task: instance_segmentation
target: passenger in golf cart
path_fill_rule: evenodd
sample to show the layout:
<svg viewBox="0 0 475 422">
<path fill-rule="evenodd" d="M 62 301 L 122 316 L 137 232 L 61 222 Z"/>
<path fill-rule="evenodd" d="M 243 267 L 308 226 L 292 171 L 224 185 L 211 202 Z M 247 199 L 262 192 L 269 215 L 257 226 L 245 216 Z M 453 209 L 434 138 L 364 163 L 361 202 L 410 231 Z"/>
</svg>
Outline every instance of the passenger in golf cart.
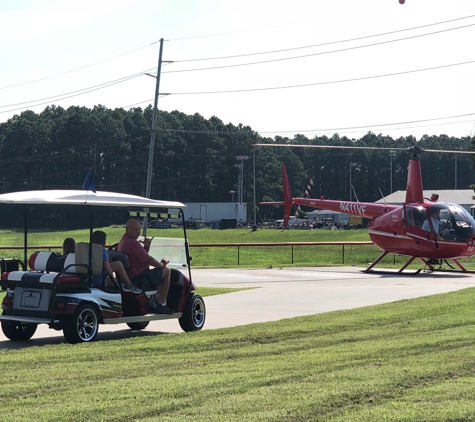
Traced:
<svg viewBox="0 0 475 422">
<path fill-rule="evenodd" d="M 150 312 L 164 314 L 173 314 L 174 310 L 170 309 L 167 305 L 167 298 L 170 286 L 170 279 L 171 271 L 168 266 L 169 260 L 164 258 L 160 261 L 148 254 L 152 239 L 144 238 L 144 246 L 140 245 L 138 240 L 141 229 L 139 221 L 133 219 L 129 219 L 126 224 L 126 230 L 118 245 L 118 250 L 127 254 L 129 260 L 130 266 L 126 271 L 132 283 L 144 288 L 143 283 L 151 282 L 158 291 L 155 295 L 151 296 L 152 307 L 150 308 Z M 158 305 L 153 307 L 153 297 Z M 155 267 L 150 270 L 150 266 Z"/>
<path fill-rule="evenodd" d="M 104 286 L 112 285 L 114 280 L 116 280 L 115 273 L 119 276 L 119 280 L 122 284 L 122 287 L 124 291 L 135 293 L 142 293 L 142 291 L 132 283 L 127 274 L 123 265 L 120 261 L 109 262 L 108 252 L 105 248 L 107 235 L 104 231 L 97 230 L 92 235 L 92 243 L 102 246 L 103 264 L 101 274 L 93 276 L 93 283 L 95 287 L 101 288 Z"/>
<path fill-rule="evenodd" d="M 69 237 L 63 241 L 62 251 L 62 255 L 64 256 L 69 254 L 70 253 L 75 253 L 75 247 L 76 243 L 74 239 Z"/>
</svg>

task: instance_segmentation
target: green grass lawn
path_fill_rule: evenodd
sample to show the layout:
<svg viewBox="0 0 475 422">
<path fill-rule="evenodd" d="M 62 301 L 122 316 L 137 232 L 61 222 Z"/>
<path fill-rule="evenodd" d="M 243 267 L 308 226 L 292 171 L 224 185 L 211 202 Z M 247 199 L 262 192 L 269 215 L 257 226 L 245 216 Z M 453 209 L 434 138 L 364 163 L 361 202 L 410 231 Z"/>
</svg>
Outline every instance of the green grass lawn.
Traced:
<svg viewBox="0 0 475 422">
<path fill-rule="evenodd" d="M 475 421 L 473 394 L 475 387 L 475 289 L 465 289 L 458 292 L 376 306 L 225 329 L 176 334 L 146 335 L 131 338 L 74 345 L 65 344 L 27 347 L 6 341 L 0 351 L 0 360 L 3 378 L 0 389 L 2 421 L 113 421 L 122 420 L 147 421 L 306 421 Z M 368 240 L 367 231 L 311 231 L 231 230 L 219 231 L 202 229 L 189 231 L 190 243 L 227 243 Z M 59 245 L 67 235 L 87 242 L 88 230 L 61 233 L 37 232 L 29 242 L 38 245 Z M 192 248 L 193 263 L 214 259 L 218 264 L 234 251 L 207 256 L 205 251 L 220 251 L 218 248 Z M 261 254 L 270 266 L 286 258 L 288 251 L 284 248 L 279 255 L 270 248 L 263 248 Z M 326 265 L 337 251 L 316 249 L 309 253 L 314 262 Z M 2 232 L 2 245 L 23 245 L 23 234 L 14 232 Z M 124 230 L 119 228 L 106 228 L 109 244 L 118 241 Z M 150 230 L 149 236 L 179 236 L 179 230 Z M 230 290 L 198 289 L 203 296 L 226 293 Z M 259 254 L 248 252 L 250 259 Z"/>
<path fill-rule="evenodd" d="M 475 316 L 473 309 L 475 289 L 466 289 L 457 292 L 382 305 L 239 327 L 190 333 L 157 335 L 76 345 L 65 344 L 0 350 L 2 377 L 0 399 L 3 421 L 112 421 L 123 420 L 146 421 L 346 421 L 475 421 L 473 398 L 475 387 Z"/>
<path fill-rule="evenodd" d="M 249 229 L 235 229 L 223 230 L 199 229 L 197 230 L 187 230 L 188 239 L 190 243 L 234 243 L 289 242 L 350 241 L 370 241 L 367 230 L 284 230 L 270 230 L 260 229 L 254 232 Z M 61 245 L 65 237 L 72 237 L 79 241 L 89 241 L 89 230 L 85 230 L 57 231 L 38 231 L 30 230 L 29 235 L 29 243 L 33 245 Z M 0 245 L 23 245 L 23 230 L 0 230 Z M 107 232 L 107 240 L 108 244 L 118 243 L 124 232 L 124 227 L 110 227 L 96 228 Z M 148 229 L 147 236 L 164 237 L 183 237 L 181 229 Z"/>
<path fill-rule="evenodd" d="M 255 232 L 249 229 L 214 230 L 210 229 L 187 230 L 193 260 L 191 265 L 196 268 L 204 267 L 213 268 L 246 267 L 262 268 L 269 267 L 300 266 L 329 266 L 348 265 L 367 266 L 379 256 L 381 251 L 373 245 L 363 245 L 287 246 L 252 246 L 253 243 L 310 242 L 337 242 L 370 241 L 367 230 L 270 230 L 260 229 Z M 89 241 L 89 229 L 63 232 L 30 232 L 29 245 L 61 245 L 65 237 L 72 237 L 79 241 Z M 0 231 L 0 246 L 13 246 L 23 245 L 23 233 L 19 231 Z M 388 255 L 380 262 L 379 267 L 390 268 L 400 268 L 407 261 L 407 257 Z M 178 229 L 149 229 L 148 236 L 163 237 L 182 237 L 182 231 Z M 108 244 L 117 243 L 125 231 L 122 227 L 106 227 L 100 229 L 106 231 Z M 0 256 L 7 258 L 22 258 L 22 251 L 2 250 Z M 238 244 L 247 244 L 251 246 L 205 247 L 193 246 L 200 244 L 212 245 L 217 243 Z M 461 261 L 469 269 L 475 268 L 475 257 Z M 409 268 L 422 268 L 422 264 L 416 260 Z"/>
</svg>

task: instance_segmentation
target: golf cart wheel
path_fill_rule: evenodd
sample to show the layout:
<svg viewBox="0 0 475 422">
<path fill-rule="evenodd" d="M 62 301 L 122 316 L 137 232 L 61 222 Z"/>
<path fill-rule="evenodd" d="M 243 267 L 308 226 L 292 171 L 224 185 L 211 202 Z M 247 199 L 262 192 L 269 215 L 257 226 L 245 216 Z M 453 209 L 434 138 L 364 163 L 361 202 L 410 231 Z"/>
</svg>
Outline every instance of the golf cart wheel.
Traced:
<svg viewBox="0 0 475 422">
<path fill-rule="evenodd" d="M 67 318 L 64 322 L 63 332 L 66 339 L 69 343 L 73 344 L 93 341 L 97 334 L 99 324 L 97 312 L 94 306 L 87 304 L 81 304 L 72 317 Z"/>
<path fill-rule="evenodd" d="M 37 324 L 22 324 L 17 321 L 2 321 L 1 324 L 4 335 L 9 339 L 13 341 L 26 341 L 30 339 L 35 333 L 37 328 Z"/>
<path fill-rule="evenodd" d="M 128 326 L 133 330 L 140 330 L 144 329 L 149 325 L 149 321 L 144 321 L 142 322 L 137 322 L 127 323 Z"/>
<path fill-rule="evenodd" d="M 201 330 L 205 323 L 206 311 L 205 304 L 201 295 L 195 293 L 190 295 L 187 301 L 182 315 L 179 321 L 180 326 L 185 332 Z"/>
</svg>

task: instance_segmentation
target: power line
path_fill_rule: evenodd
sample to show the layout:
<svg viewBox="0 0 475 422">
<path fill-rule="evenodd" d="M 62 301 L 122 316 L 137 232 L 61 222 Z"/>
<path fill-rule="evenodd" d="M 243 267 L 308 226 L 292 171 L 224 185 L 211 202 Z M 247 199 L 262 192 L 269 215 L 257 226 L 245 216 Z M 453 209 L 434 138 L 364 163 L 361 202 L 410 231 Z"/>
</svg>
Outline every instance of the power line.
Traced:
<svg viewBox="0 0 475 422">
<path fill-rule="evenodd" d="M 123 135 L 100 139 L 101 140 L 75 146 L 75 144 L 53 152 L 55 153 L 54 158 L 56 159 L 71 155 L 71 153 L 83 156 L 89 152 L 91 148 L 98 148 L 101 152 L 110 148 L 114 148 L 125 140 L 129 136 L 145 131 L 149 134 L 149 128 L 140 128 Z M 52 151 L 41 154 L 36 153 L 31 156 L 24 156 L 17 158 L 9 158 L 1 159 L 0 162 L 3 165 L 10 164 L 14 164 L 18 162 L 24 163 L 25 161 L 32 162 L 45 159 L 52 158 Z M 104 143 L 108 141 L 119 141 L 108 145 Z"/>
<path fill-rule="evenodd" d="M 277 87 L 259 88 L 243 89 L 237 90 L 215 91 L 187 92 L 180 93 L 180 92 L 169 93 L 169 95 L 186 95 L 209 94 L 237 93 L 244 92 L 263 91 L 272 90 L 287 89 L 300 88 L 312 86 L 326 85 L 351 82 L 388 77 L 434 70 L 470 64 L 475 63 L 475 60 L 452 64 L 444 65 L 427 68 L 404 71 L 386 74 L 370 76 L 340 80 L 305 84 L 283 86 Z"/>
<path fill-rule="evenodd" d="M 155 69 L 153 68 L 144 71 L 121 78 L 90 87 L 74 91 L 68 93 L 60 94 L 54 96 L 18 103 L 5 105 L 1 105 L 0 108 L 11 107 L 19 105 L 34 103 L 41 101 L 49 100 L 53 99 L 57 99 L 61 100 L 78 96 L 101 89 L 134 79 L 138 77 L 143 75 L 143 73 Z M 0 113 L 3 113 L 25 109 L 23 108 L 12 109 L 4 111 L 0 111 Z M 37 104 L 33 104 L 32 106 L 44 105 L 49 103 L 49 101 Z"/>
<path fill-rule="evenodd" d="M 149 44 L 135 49 L 103 60 L 86 65 L 82 66 L 78 68 L 63 72 L 58 74 L 52 75 L 42 78 L 21 83 L 4 87 L 0 87 L 0 90 L 2 90 L 20 86 L 35 83 L 41 81 L 50 79 L 67 74 L 71 73 L 91 67 L 123 56 L 127 55 L 145 48 L 155 44 L 160 41 L 155 41 Z"/>
<path fill-rule="evenodd" d="M 375 124 L 360 126 L 354 126 L 330 128 L 297 130 L 280 131 L 276 130 L 272 131 L 260 131 L 256 130 L 236 132 L 221 132 L 213 130 L 200 130 L 172 129 L 160 129 L 160 132 L 167 133 L 182 133 L 224 135 L 248 135 L 258 133 L 256 134 L 277 133 L 285 134 L 292 133 L 294 134 L 316 132 L 333 132 L 346 130 L 365 129 L 369 129 L 373 128 L 400 125 L 419 123 L 437 121 L 448 119 L 467 117 L 471 116 L 475 116 L 475 112 L 473 113 L 469 113 L 450 116 L 416 120 L 400 122 L 390 123 Z M 460 123 L 462 122 L 447 122 L 441 124 L 453 124 Z"/>
<path fill-rule="evenodd" d="M 273 54 L 283 52 L 319 47 L 349 42 L 357 41 L 365 39 L 378 37 L 425 28 L 428 27 L 444 24 L 475 17 L 475 15 L 471 15 L 463 17 L 445 21 L 438 22 L 430 24 L 383 33 L 370 35 L 348 39 L 328 42 L 324 43 L 290 48 L 277 50 L 237 55 L 216 57 L 181 60 L 174 60 L 175 63 L 179 63 L 199 61 L 217 60 L 244 57 L 267 54 Z"/>
<path fill-rule="evenodd" d="M 72 170 L 45 175 L 24 178 L 20 179 L 12 180 L 5 179 L 2 183 L 13 183 L 26 182 L 34 180 L 48 179 L 47 178 L 63 176 L 68 174 L 80 172 L 86 172 L 91 168 L 88 165 L 87 167 L 71 171 Z M 130 159 L 134 159 L 139 158 L 143 156 L 148 155 L 148 151 L 143 153 L 137 154 L 133 156 L 127 157 L 122 157 L 116 160 L 112 160 L 107 162 L 100 165 L 109 165 L 114 164 Z M 144 183 L 143 181 L 138 183 Z"/>
<path fill-rule="evenodd" d="M 211 130 L 164 129 L 157 130 L 162 133 L 180 133 L 220 135 L 226 136 L 229 135 L 233 136 L 244 135 L 276 133 L 287 134 L 291 133 L 295 134 L 302 133 L 325 132 L 333 132 L 352 131 L 366 129 L 372 129 L 382 127 L 412 124 L 417 123 L 431 122 L 457 118 L 473 117 L 475 113 L 468 113 L 464 114 L 409 121 L 378 124 L 373 124 L 361 126 L 335 127 L 331 128 L 309 129 L 300 129 L 284 131 L 277 130 L 259 131 L 257 130 L 234 132 Z M 81 155 L 81 150 L 87 150 L 93 147 L 103 150 L 114 147 L 122 142 L 128 137 L 142 131 L 148 131 L 148 128 L 142 128 L 120 136 L 116 136 L 99 140 L 99 141 L 87 144 L 82 144 L 78 146 L 72 145 L 57 151 L 60 157 L 71 154 L 71 150 Z M 23 156 L 17 159 L 8 159 L 0 160 L 1 165 L 14 163 L 18 161 L 23 162 L 28 159 L 30 161 L 51 157 L 51 153 L 46 153 L 41 155 L 35 154 L 33 159 Z M 120 141 L 109 145 L 104 145 L 104 142 L 109 140 L 118 140 Z M 463 123 L 465 122 L 444 122 L 436 125 Z M 425 126 L 413 126 L 409 128 L 426 127 Z M 394 128 L 394 130 L 401 130 L 406 128 Z"/>
<path fill-rule="evenodd" d="M 33 107 L 48 104 L 50 99 L 58 99 L 59 101 L 77 96 L 82 95 L 139 77 L 145 72 L 156 70 L 152 68 L 146 70 L 98 85 L 62 94 L 24 102 L 5 105 L 0 106 L 0 108 L 11 107 L 19 105 L 29 104 Z M 362 46 L 351 47 L 343 49 L 317 53 L 307 55 L 290 57 L 258 62 L 222 66 L 197 69 L 170 71 L 161 73 L 169 73 L 216 69 L 266 63 L 284 60 L 289 60 L 324 54 L 338 52 L 367 47 L 419 37 L 425 36 L 467 27 L 475 25 L 475 24 L 470 24 L 465 26 L 438 31 L 395 40 L 386 41 Z M 323 84 L 346 82 L 364 79 L 366 78 L 358 78 L 349 80 L 312 84 L 270 88 L 266 88 L 242 90 L 234 90 L 209 92 L 175 93 L 177 95 L 207 94 L 241 92 L 295 88 Z M 437 25 L 473 17 L 474 15 L 469 16 L 422 26 L 401 30 L 380 34 L 340 41 L 331 42 L 319 45 L 326 45 L 379 36 L 421 28 L 429 26 Z M 25 108 L 22 107 L 3 111 L 0 111 L 0 114 L 22 110 Z M 297 49 L 314 47 L 312 46 L 306 46 L 277 51 L 287 51 Z M 392 76 L 396 74 L 392 74 L 379 76 L 369 77 L 365 79 L 387 76 Z M 267 54 L 273 52 L 266 52 L 262 53 L 252 53 L 248 55 L 259 54 Z M 144 102 L 140 102 L 125 107 L 141 104 Z M 124 53 L 122 55 L 128 54 L 139 49 L 130 52 Z M 149 44 L 152 45 L 157 42 Z M 141 49 L 146 47 L 139 47 Z M 32 104 L 38 102 L 38 104 Z"/>
<path fill-rule="evenodd" d="M 418 69 L 379 75 L 368 76 L 357 78 L 353 78 L 341 80 L 284 86 L 261 88 L 254 88 L 235 90 L 211 91 L 182 92 L 166 93 L 162 93 L 160 97 L 171 95 L 190 95 L 213 94 L 238 93 L 264 91 L 286 89 L 291 89 L 307 87 L 351 82 L 389 77 L 421 72 L 441 69 L 451 67 L 466 65 L 475 63 L 475 60 L 463 62 L 445 65 L 435 66 L 428 68 Z M 59 100 L 70 98 L 81 95 L 101 89 L 130 80 L 142 75 L 142 72 L 136 74 L 90 88 L 85 88 L 84 90 L 74 91 L 70 93 L 81 92 L 79 94 L 62 97 L 61 95 L 45 98 L 43 100 L 61 97 Z M 122 107 L 127 108 L 146 103 L 154 99 L 149 99 L 128 105 Z M 25 109 L 23 107 L 19 108 L 0 111 L 1 114 Z M 35 102 L 40 100 L 27 101 L 29 102 L 0 106 L 0 108 L 5 107 Z M 32 105 L 32 107 L 48 104 L 49 101 Z M 154 68 L 146 70 L 149 71 L 154 70 Z"/>
<path fill-rule="evenodd" d="M 288 133 L 321 132 L 333 132 L 341 130 L 361 129 L 365 129 L 379 127 L 385 127 L 389 126 L 409 124 L 427 122 L 434 121 L 438 121 L 446 119 L 458 118 L 471 116 L 475 116 L 475 112 L 471 113 L 436 118 L 426 119 L 407 121 L 403 122 L 391 123 L 376 124 L 360 126 L 352 126 L 340 128 L 329 128 L 319 129 L 291 131 L 260 131 L 259 133 Z"/>
<path fill-rule="evenodd" d="M 181 60 L 178 62 L 186 62 L 223 59 L 275 53 L 322 46 L 353 41 L 375 37 L 388 35 L 438 25 L 444 24 L 475 17 L 474 15 L 467 16 L 420 26 L 399 30 L 349 39 L 330 42 L 326 43 L 272 51 L 239 55 L 208 58 Z M 158 43 L 158 40 L 126 52 L 95 62 L 73 69 L 53 75 L 8 86 L 0 87 L 0 90 L 8 89 L 34 83 L 72 73 L 89 68 L 102 63 L 113 60 L 149 47 Z M 185 37 L 181 38 L 167 39 L 167 41 L 176 41 L 205 38 L 249 32 L 255 30 L 248 30 L 236 31 L 198 36 Z M 259 28 L 256 30 L 278 27 L 283 25 L 276 25 L 267 27 Z M 289 25 L 285 23 L 284 26 Z"/>
<path fill-rule="evenodd" d="M 161 73 L 178 73 L 198 71 L 222 69 L 227 68 L 239 67 L 263 64 L 284 61 L 307 58 L 316 56 L 336 53 L 354 50 L 388 44 L 391 43 L 413 39 L 446 32 L 475 26 L 475 23 L 463 26 L 436 31 L 429 33 L 422 34 L 391 40 L 384 41 L 363 45 L 344 48 L 341 49 L 296 56 L 273 59 L 255 62 L 241 63 L 235 64 L 201 68 L 189 69 L 166 71 Z"/>
<path fill-rule="evenodd" d="M 216 37 L 235 34 L 239 33 L 254 32 L 252 31 L 262 30 L 270 28 L 275 28 L 289 25 L 289 23 L 285 23 L 285 24 L 274 25 L 263 27 L 252 29 L 242 30 L 236 31 L 232 31 L 220 33 L 201 35 L 185 37 L 177 38 L 166 39 L 165 41 L 172 41 L 170 42 L 188 40 L 192 39 L 196 39 Z"/>
<path fill-rule="evenodd" d="M 420 125 L 397 127 L 391 128 L 391 130 L 396 131 L 400 131 L 410 129 L 414 129 L 427 127 L 442 126 L 473 122 L 473 119 L 453 122 L 432 123 L 425 125 Z M 315 133 L 328 133 L 328 130 L 316 129 L 317 130 L 303 131 L 274 131 L 258 132 L 261 134 L 267 133 L 276 134 L 285 134 L 290 133 L 294 134 Z M 338 134 L 351 133 L 367 133 L 369 127 L 372 132 L 373 131 L 378 131 L 380 126 L 376 126 L 370 127 L 369 126 L 358 130 L 346 129 L 338 129 Z M 394 123 L 394 125 L 398 125 L 398 123 Z"/>
</svg>

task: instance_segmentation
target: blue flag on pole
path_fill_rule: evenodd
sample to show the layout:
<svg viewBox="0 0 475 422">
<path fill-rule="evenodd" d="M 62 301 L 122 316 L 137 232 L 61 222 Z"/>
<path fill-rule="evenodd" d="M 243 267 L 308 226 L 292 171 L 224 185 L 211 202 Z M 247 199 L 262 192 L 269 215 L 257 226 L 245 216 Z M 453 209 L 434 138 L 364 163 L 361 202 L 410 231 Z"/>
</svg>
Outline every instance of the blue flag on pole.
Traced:
<svg viewBox="0 0 475 422">
<path fill-rule="evenodd" d="M 92 168 L 88 173 L 82 187 L 84 190 L 91 191 L 95 193 L 96 193 L 96 191 L 92 177 Z"/>
</svg>

